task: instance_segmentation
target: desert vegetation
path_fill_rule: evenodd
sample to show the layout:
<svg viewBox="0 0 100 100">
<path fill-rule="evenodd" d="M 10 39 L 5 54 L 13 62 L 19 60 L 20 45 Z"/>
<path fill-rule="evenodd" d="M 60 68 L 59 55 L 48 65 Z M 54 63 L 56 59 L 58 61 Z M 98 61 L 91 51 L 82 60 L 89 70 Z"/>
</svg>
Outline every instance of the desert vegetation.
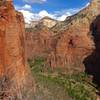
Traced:
<svg viewBox="0 0 100 100">
<path fill-rule="evenodd" d="M 65 74 L 63 70 L 59 68 L 55 69 L 50 68 L 46 63 L 44 59 L 45 58 L 39 57 L 38 57 L 34 60 L 36 61 L 28 60 L 28 61 L 31 68 L 32 73 L 35 78 L 38 83 L 43 85 L 45 88 L 45 86 L 47 87 L 51 85 L 51 89 L 50 87 L 51 90 L 52 88 L 58 86 L 56 87 L 60 87 L 63 88 L 63 92 L 65 92 L 65 94 L 68 94 L 72 100 L 96 100 L 97 97 L 96 92 L 100 92 L 96 89 L 96 85 L 92 83 L 92 81 L 90 77 L 90 76 L 85 73 L 80 73 L 69 75 Z M 56 99 L 56 98 L 55 96 L 55 100 L 59 100 L 61 99 Z M 66 98 L 65 98 L 61 100 L 66 100 Z"/>
</svg>

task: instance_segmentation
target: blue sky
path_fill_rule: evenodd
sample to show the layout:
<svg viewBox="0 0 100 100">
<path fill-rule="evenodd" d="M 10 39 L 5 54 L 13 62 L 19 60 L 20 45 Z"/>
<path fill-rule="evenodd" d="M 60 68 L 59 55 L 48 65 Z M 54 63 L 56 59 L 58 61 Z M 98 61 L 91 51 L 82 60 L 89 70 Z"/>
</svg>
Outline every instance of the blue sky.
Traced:
<svg viewBox="0 0 100 100">
<path fill-rule="evenodd" d="M 81 9 L 85 7 L 89 4 L 90 0 L 14 0 L 14 4 L 16 9 L 23 13 L 26 22 L 30 22 L 32 20 L 37 20 L 42 18 L 46 16 L 48 16 L 55 19 L 63 21 L 67 16 L 70 16 L 76 13 Z"/>
</svg>

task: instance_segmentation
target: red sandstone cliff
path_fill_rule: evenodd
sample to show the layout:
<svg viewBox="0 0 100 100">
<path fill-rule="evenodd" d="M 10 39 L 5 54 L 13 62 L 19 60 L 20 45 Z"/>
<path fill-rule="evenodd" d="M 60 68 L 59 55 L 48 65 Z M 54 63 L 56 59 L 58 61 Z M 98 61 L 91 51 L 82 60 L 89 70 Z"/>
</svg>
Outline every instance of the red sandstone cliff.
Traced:
<svg viewBox="0 0 100 100">
<path fill-rule="evenodd" d="M 25 40 L 24 42 L 25 37 L 24 35 L 25 31 L 24 26 L 24 22 L 22 14 L 16 11 L 15 10 L 13 6 L 13 1 L 11 0 L 3 0 L 1 1 L 0 2 L 0 37 L 0 99 L 4 100 L 8 100 L 12 99 L 15 100 L 15 99 L 26 100 L 28 94 L 27 94 L 28 90 L 32 89 L 32 82 L 30 72 L 27 66 L 25 56 Z M 26 93 L 27 95 L 25 95 Z M 29 100 L 28 98 L 27 100 Z M 24 97 L 25 96 L 25 99 Z"/>
<path fill-rule="evenodd" d="M 37 26 L 35 27 L 37 28 L 31 29 L 27 29 L 26 36 L 26 50 L 27 58 L 31 59 L 32 57 L 34 59 L 36 57 L 40 57 L 38 56 L 43 57 L 41 56 L 45 57 L 49 54 L 47 53 L 50 53 L 51 49 L 52 33 L 52 31 L 46 27 L 44 26 L 39 26 L 41 25 Z"/>
</svg>

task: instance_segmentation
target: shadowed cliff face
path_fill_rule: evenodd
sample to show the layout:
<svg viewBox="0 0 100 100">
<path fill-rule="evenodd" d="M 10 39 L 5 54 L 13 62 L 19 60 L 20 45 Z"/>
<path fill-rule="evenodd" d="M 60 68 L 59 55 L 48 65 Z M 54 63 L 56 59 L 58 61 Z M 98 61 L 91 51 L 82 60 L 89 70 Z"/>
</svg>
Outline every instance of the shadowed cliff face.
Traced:
<svg viewBox="0 0 100 100">
<path fill-rule="evenodd" d="M 60 23 L 54 26 L 53 28 L 49 29 L 48 29 L 47 33 L 46 33 L 49 39 L 49 42 L 47 42 L 47 46 L 45 46 L 44 50 L 43 48 L 45 44 L 42 44 L 42 47 L 38 45 L 42 43 L 43 42 L 39 42 L 35 44 L 34 45 L 34 50 L 33 48 L 31 52 L 35 52 L 38 53 L 38 50 L 35 48 L 37 48 L 40 50 L 41 54 L 43 53 L 42 50 L 46 51 L 46 49 L 50 48 L 47 53 L 46 58 L 47 56 L 47 61 L 48 63 L 52 68 L 59 67 L 65 68 L 67 72 L 80 72 L 85 70 L 84 63 L 83 65 L 83 60 L 92 53 L 95 49 L 95 45 L 91 31 L 90 26 L 91 28 L 91 24 L 96 18 L 100 13 L 99 10 L 100 4 L 99 0 L 92 0 L 90 5 L 86 8 L 82 10 L 78 13 L 70 17 L 66 20 L 65 21 Z M 37 35 L 41 37 L 38 39 L 37 37 L 37 42 L 40 38 L 41 40 L 43 39 L 40 34 Z M 45 33 L 45 31 L 40 31 L 41 34 Z M 37 26 L 36 30 L 39 32 L 40 28 L 39 30 Z M 33 40 L 29 42 L 31 43 L 32 42 L 33 44 L 34 40 L 32 39 Z M 32 38 L 33 36 L 31 35 L 27 35 Z M 32 44 L 29 44 L 28 45 L 29 46 L 32 47 Z M 34 30 L 31 34 L 35 34 Z M 29 52 L 30 48 L 27 48 L 27 49 Z M 44 41 L 46 38 L 47 37 L 44 37 Z M 37 55 L 33 56 L 33 58 Z M 52 33 L 51 35 L 49 34 Z M 30 56 L 29 57 L 30 59 Z"/>
<path fill-rule="evenodd" d="M 95 20 L 94 19 L 91 25 L 90 29 L 94 38 L 95 45 L 96 49 L 95 50 L 90 56 L 86 57 L 86 59 L 84 61 L 85 66 L 85 70 L 88 74 L 93 75 L 93 82 L 99 85 L 100 87 L 100 15 L 98 15 Z"/>
<path fill-rule="evenodd" d="M 11 0 L 1 0 L 0 3 L 1 3 L 0 8 L 0 97 L 1 97 L 0 99 L 6 99 L 6 100 L 10 99 L 10 97 L 14 100 L 17 98 L 22 99 L 23 96 L 24 98 L 23 92 L 28 91 L 29 87 L 29 81 L 30 83 L 30 87 L 32 86 L 32 82 L 30 72 L 26 64 L 25 53 L 25 40 L 24 42 L 25 37 L 24 35 L 25 31 L 24 26 L 24 22 L 22 14 L 16 11 L 15 10 L 13 6 L 13 1 Z M 29 80 L 30 77 L 30 82 Z"/>
</svg>

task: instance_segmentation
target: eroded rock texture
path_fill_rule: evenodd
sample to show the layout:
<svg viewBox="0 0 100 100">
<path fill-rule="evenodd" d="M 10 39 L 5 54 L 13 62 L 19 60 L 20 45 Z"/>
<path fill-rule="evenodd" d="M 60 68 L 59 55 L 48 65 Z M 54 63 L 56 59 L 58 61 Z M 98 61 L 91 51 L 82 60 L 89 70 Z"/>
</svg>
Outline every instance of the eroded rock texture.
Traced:
<svg viewBox="0 0 100 100">
<path fill-rule="evenodd" d="M 84 71 L 85 67 L 83 62 L 85 58 L 91 54 L 94 50 L 95 49 L 95 45 L 94 40 L 92 35 L 91 26 L 92 23 L 100 13 L 99 8 L 100 10 L 100 1 L 98 0 L 92 0 L 90 5 L 86 8 L 82 10 L 78 13 L 68 18 L 63 22 L 59 22 L 58 24 L 51 28 L 46 33 L 49 39 L 50 37 L 50 42 L 48 43 L 47 41 L 47 45 L 44 50 L 48 49 L 48 45 L 50 47 L 49 51 L 47 55 L 47 61 L 49 65 L 53 68 L 57 67 L 61 67 L 66 69 L 66 71 L 70 73 L 74 71 L 75 72 L 79 72 Z M 33 49 L 32 50 L 33 53 L 35 48 L 36 49 L 37 48 L 39 49 L 34 52 L 39 53 L 38 52 L 38 50 L 40 50 L 39 52 L 43 49 L 44 45 L 45 44 L 41 45 L 42 42 L 38 42 L 39 43 L 34 42 L 37 44 L 34 44 L 34 49 Z M 45 33 L 45 31 L 39 31 L 40 30 L 37 26 L 36 31 L 37 29 L 40 33 L 40 34 L 38 34 L 38 37 Z M 44 39 L 42 37 L 39 37 L 41 38 L 36 40 L 39 41 L 40 39 Z M 31 43 L 32 42 L 33 43 L 34 41 L 34 39 L 31 39 L 33 40 L 29 42 Z M 27 35 L 32 38 L 34 37 L 31 35 Z M 35 34 L 34 30 L 31 34 Z M 44 38 L 45 41 L 46 37 L 44 37 Z M 30 44 L 30 45 L 31 48 L 32 44 Z M 51 34 L 52 35 L 49 35 L 47 34 Z M 29 50 L 31 49 L 29 48 L 28 48 Z M 38 45 L 40 44 L 41 46 Z"/>
<path fill-rule="evenodd" d="M 34 28 L 30 29 L 27 29 L 26 38 L 26 50 L 27 58 L 31 59 L 31 58 L 35 59 L 33 58 L 40 57 L 47 57 L 48 53 L 50 53 L 51 49 L 52 33 L 53 35 L 52 31 L 49 31 L 51 30 L 44 26 L 43 27 L 41 26 L 37 26 L 37 27 L 33 29 Z"/>
<path fill-rule="evenodd" d="M 86 8 L 81 11 L 77 14 L 73 16 L 72 16 L 65 22 L 64 22 L 62 27 L 60 26 L 56 26 L 56 28 L 59 27 L 61 27 L 60 32 L 63 34 L 60 37 L 60 38 L 57 42 L 56 46 L 55 51 L 50 54 L 50 58 L 51 62 L 50 61 L 51 66 L 55 67 L 58 66 L 62 67 L 66 67 L 67 70 L 71 71 L 75 70 L 73 71 L 80 71 L 84 70 L 83 64 L 82 64 L 85 57 L 86 57 L 93 52 L 94 48 L 93 36 L 92 35 L 90 27 L 91 27 L 91 24 L 95 18 L 99 15 L 100 11 L 99 13 L 99 4 L 100 2 L 98 1 L 92 1 L 90 5 Z"/>
<path fill-rule="evenodd" d="M 100 15 L 98 15 L 92 23 L 91 26 L 91 28 L 90 28 L 93 35 L 96 49 L 95 49 L 93 53 L 84 59 L 85 70 L 88 74 L 93 75 L 93 79 L 94 83 L 98 84 L 100 87 Z"/>
<path fill-rule="evenodd" d="M 31 92 L 30 87 L 32 90 L 32 81 L 31 77 L 30 72 L 27 66 L 25 56 L 25 40 L 24 42 L 25 37 L 24 35 L 25 31 L 24 26 L 24 22 L 22 14 L 16 11 L 15 10 L 13 6 L 13 1 L 11 0 L 1 0 L 0 3 L 0 99 L 3 100 L 17 100 L 15 99 L 25 100 L 30 100 L 26 97 L 29 95 L 27 93 L 29 89 Z M 27 95 L 25 95 L 26 93 Z M 25 99 L 24 98 L 25 96 Z"/>
</svg>

